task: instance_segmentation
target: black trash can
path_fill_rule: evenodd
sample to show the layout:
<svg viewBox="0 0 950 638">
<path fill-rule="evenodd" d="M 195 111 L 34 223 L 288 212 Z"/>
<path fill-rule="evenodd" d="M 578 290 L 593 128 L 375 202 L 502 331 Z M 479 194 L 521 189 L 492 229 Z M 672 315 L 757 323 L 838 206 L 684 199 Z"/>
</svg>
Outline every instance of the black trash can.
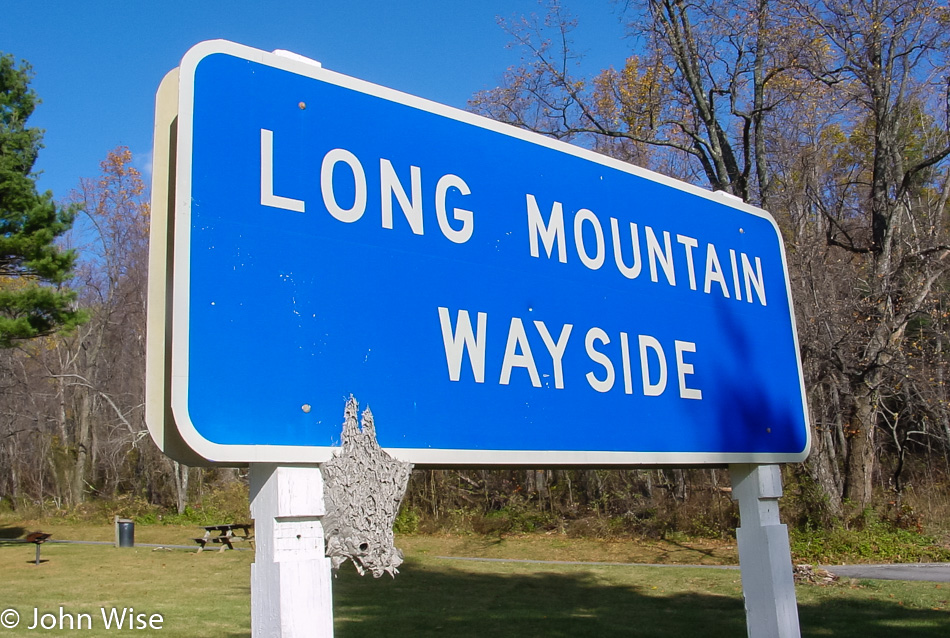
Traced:
<svg viewBox="0 0 950 638">
<path fill-rule="evenodd" d="M 122 548 L 134 546 L 134 522 L 130 519 L 116 519 L 116 530 L 117 546 Z"/>
</svg>

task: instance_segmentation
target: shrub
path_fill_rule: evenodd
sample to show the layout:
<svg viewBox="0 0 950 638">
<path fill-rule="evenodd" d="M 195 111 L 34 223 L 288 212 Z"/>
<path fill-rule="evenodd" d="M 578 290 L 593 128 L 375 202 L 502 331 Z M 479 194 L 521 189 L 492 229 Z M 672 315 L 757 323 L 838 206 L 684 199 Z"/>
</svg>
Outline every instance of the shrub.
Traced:
<svg viewBox="0 0 950 638">
<path fill-rule="evenodd" d="M 404 503 L 400 509 L 394 522 L 393 531 L 398 534 L 413 534 L 419 531 L 420 518 L 418 514 Z"/>
<path fill-rule="evenodd" d="M 905 529 L 894 525 L 892 521 L 879 518 L 874 510 L 866 509 L 848 521 L 848 527 L 840 523 L 827 528 L 793 528 L 790 532 L 791 550 L 796 561 L 814 564 L 824 564 L 848 562 L 941 562 L 950 561 L 950 548 L 941 546 L 934 537 L 922 533 L 914 529 Z"/>
</svg>

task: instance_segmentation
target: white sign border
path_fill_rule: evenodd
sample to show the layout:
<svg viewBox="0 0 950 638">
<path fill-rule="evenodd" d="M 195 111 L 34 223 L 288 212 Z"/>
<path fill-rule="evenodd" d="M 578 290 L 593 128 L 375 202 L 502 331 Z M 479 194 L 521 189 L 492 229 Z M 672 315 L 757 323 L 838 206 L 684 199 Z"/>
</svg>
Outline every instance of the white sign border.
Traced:
<svg viewBox="0 0 950 638">
<path fill-rule="evenodd" d="M 174 216 L 174 250 L 172 286 L 171 386 L 164 388 L 164 402 L 169 401 L 180 436 L 192 450 L 212 463 L 224 465 L 240 465 L 252 462 L 305 464 L 326 462 L 338 448 L 326 446 L 244 445 L 218 444 L 203 437 L 191 421 L 188 409 L 191 197 L 191 172 L 195 70 L 203 59 L 211 55 L 224 54 L 357 91 L 572 155 L 737 209 L 769 221 L 781 239 L 779 228 L 770 214 L 722 192 L 716 193 L 569 144 L 441 104 L 327 70 L 313 64 L 223 40 L 199 42 L 186 53 L 179 68 L 179 81 Z M 761 464 L 804 461 L 810 451 L 811 433 L 797 331 L 784 245 L 779 241 L 784 272 L 806 430 L 804 450 L 793 454 L 758 453 L 634 452 L 526 450 L 489 450 L 386 448 L 394 458 L 424 466 L 639 466 Z M 149 303 L 165 303 L 167 289 L 150 283 Z M 150 361 L 162 356 L 169 344 L 157 345 L 160 340 L 150 339 Z M 164 330 L 164 312 L 150 312 L 153 323 L 148 330 Z M 169 451 L 157 437 L 155 432 L 167 432 L 167 424 L 150 423 L 149 427 L 163 451 Z M 155 408 L 151 421 L 168 417 L 167 411 Z M 149 281 L 167 276 L 153 265 Z M 158 365 L 150 365 L 150 375 L 155 376 Z M 152 388 L 158 383 L 152 379 L 149 384 Z"/>
</svg>

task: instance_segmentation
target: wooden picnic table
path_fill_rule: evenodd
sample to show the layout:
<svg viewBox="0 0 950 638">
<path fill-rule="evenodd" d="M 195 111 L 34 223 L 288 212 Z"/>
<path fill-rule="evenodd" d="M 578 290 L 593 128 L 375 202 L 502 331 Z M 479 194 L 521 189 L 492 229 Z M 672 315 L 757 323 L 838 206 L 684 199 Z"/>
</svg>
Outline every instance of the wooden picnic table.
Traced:
<svg viewBox="0 0 950 638">
<path fill-rule="evenodd" d="M 238 542 L 248 542 L 252 548 L 254 547 L 253 540 L 254 536 L 251 530 L 253 527 L 253 523 L 233 523 L 229 524 L 222 524 L 202 526 L 205 532 L 203 537 L 194 538 L 195 542 L 199 544 L 199 553 L 205 549 L 208 543 L 217 543 L 221 545 L 219 552 L 228 549 L 234 549 L 233 543 Z"/>
</svg>

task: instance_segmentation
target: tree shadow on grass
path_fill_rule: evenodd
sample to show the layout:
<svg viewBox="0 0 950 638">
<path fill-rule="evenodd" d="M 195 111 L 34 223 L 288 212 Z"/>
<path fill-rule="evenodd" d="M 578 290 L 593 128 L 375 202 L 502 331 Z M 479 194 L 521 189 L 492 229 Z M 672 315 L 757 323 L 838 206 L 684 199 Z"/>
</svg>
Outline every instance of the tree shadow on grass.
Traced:
<svg viewBox="0 0 950 638">
<path fill-rule="evenodd" d="M 899 601 L 843 600 L 826 600 L 819 603 L 799 604 L 799 610 L 803 636 L 825 636 L 866 638 L 876 636 L 898 635 L 902 638 L 934 638 L 950 636 L 950 613 L 946 610 L 914 609 L 903 606 Z"/>
<path fill-rule="evenodd" d="M 666 543 L 681 550 L 687 555 L 691 553 L 701 554 L 712 560 L 709 564 L 715 564 L 720 563 L 729 558 L 721 547 L 704 548 L 697 545 L 685 543 L 670 539 L 663 539 Z M 668 561 L 671 557 L 669 551 L 664 551 L 659 556 L 658 561 Z M 694 563 L 701 563 L 701 561 L 693 559 Z M 717 551 L 721 553 L 718 556 Z"/>
<path fill-rule="evenodd" d="M 0 525 L 0 547 L 16 545 L 19 546 L 24 544 L 25 540 L 22 538 L 26 532 L 25 528 L 17 526 L 6 526 Z"/>
<path fill-rule="evenodd" d="M 410 562 L 394 581 L 362 578 L 344 569 L 333 583 L 337 638 L 388 635 L 396 636 L 517 637 L 688 636 L 745 636 L 745 626 L 741 599 L 726 596 L 694 595 L 668 597 L 645 595 L 650 586 L 633 587 L 601 582 L 590 572 L 480 573 Z"/>
<path fill-rule="evenodd" d="M 26 529 L 19 526 L 10 526 L 0 525 L 0 541 L 18 539 L 26 533 Z"/>
<path fill-rule="evenodd" d="M 619 586 L 603 579 L 593 572 L 477 573 L 446 566 L 409 562 L 395 580 L 361 578 L 345 566 L 333 583 L 336 638 L 357 638 L 372 636 L 535 637 L 672 636 L 739 637 L 746 635 L 745 618 L 741 597 L 703 593 L 656 594 L 649 584 Z M 895 602 L 829 600 L 799 606 L 803 636 L 835 636 L 860 638 L 889 634 L 898 628 L 903 638 L 944 638 L 950 634 L 950 613 L 906 608 Z"/>
</svg>

